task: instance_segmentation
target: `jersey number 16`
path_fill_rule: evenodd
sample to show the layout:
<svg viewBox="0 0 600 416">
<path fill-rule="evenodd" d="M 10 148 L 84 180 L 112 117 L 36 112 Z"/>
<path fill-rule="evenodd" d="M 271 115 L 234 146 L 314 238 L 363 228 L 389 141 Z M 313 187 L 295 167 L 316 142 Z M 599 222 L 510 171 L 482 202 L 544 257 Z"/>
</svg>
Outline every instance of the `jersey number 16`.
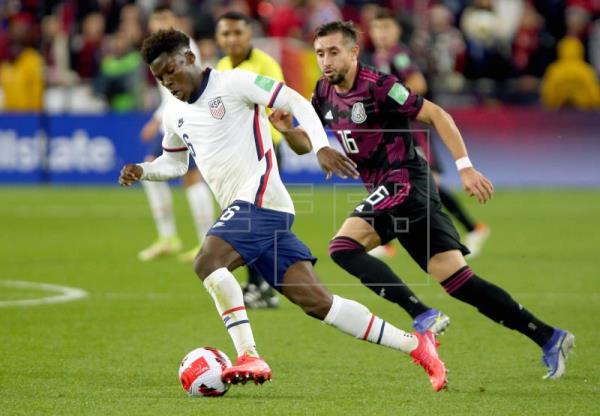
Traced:
<svg viewBox="0 0 600 416">
<path fill-rule="evenodd" d="M 354 154 L 359 153 L 358 145 L 355 140 L 351 135 L 351 130 L 337 130 L 337 134 L 338 134 L 340 138 L 345 151 L 348 154 Z"/>
</svg>

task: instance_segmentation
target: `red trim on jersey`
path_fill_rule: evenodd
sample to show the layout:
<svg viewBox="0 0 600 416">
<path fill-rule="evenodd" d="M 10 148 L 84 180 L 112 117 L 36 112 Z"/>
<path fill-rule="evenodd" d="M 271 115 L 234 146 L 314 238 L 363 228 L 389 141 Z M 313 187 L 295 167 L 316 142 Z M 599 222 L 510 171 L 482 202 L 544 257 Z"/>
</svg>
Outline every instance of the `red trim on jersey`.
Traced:
<svg viewBox="0 0 600 416">
<path fill-rule="evenodd" d="M 186 151 L 189 149 L 185 146 L 183 147 L 173 148 L 167 148 L 163 146 L 163 150 L 167 152 L 175 152 Z"/>
<path fill-rule="evenodd" d="M 245 310 L 246 309 L 245 306 L 239 306 L 227 310 L 222 313 L 222 316 L 224 316 L 233 312 L 241 310 Z"/>
<path fill-rule="evenodd" d="M 377 75 L 373 74 L 369 74 L 362 72 L 359 74 L 359 78 L 367 80 L 373 82 L 377 81 L 378 77 Z"/>
<path fill-rule="evenodd" d="M 369 334 L 373 324 L 375 317 L 375 316 L 376 315 L 372 314 L 370 321 L 366 330 L 362 338 L 364 340 L 366 340 Z"/>
<path fill-rule="evenodd" d="M 279 93 L 283 86 L 283 84 L 281 81 L 276 88 L 267 106 L 267 108 L 272 108 L 277 97 Z"/>
<path fill-rule="evenodd" d="M 257 155 L 259 162 L 264 156 L 264 149 L 261 131 L 260 132 L 259 115 L 259 106 L 255 103 L 254 110 L 254 115 L 253 126 L 254 138 L 256 147 Z"/>
<path fill-rule="evenodd" d="M 266 155 L 266 172 L 262 175 L 255 199 L 255 205 L 260 208 L 262 205 L 263 198 L 266 190 L 268 181 L 272 167 L 273 163 L 272 162 L 272 149 L 269 149 Z"/>
</svg>

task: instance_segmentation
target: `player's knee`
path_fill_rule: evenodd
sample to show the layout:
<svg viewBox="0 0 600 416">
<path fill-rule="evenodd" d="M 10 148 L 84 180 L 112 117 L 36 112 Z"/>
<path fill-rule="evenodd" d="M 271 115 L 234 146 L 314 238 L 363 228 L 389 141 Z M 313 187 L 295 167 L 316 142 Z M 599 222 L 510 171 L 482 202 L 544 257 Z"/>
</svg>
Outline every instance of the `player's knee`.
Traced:
<svg viewBox="0 0 600 416">
<path fill-rule="evenodd" d="M 329 249 L 329 254 L 333 261 L 340 266 L 344 267 L 347 262 L 353 258 L 356 254 L 366 252 L 363 246 L 354 240 L 346 237 L 337 237 L 330 241 L 328 249 Z"/>
<path fill-rule="evenodd" d="M 303 311 L 306 314 L 317 319 L 323 320 L 329 311 L 333 301 L 333 297 L 326 291 L 311 287 L 298 287 L 288 290 L 284 287 L 283 294 L 293 303 L 299 306 Z"/>
<path fill-rule="evenodd" d="M 221 267 L 215 263 L 213 256 L 210 256 L 202 252 L 198 254 L 194 260 L 193 265 L 194 270 L 197 276 L 202 280 L 206 279 L 211 273 Z"/>
<path fill-rule="evenodd" d="M 429 261 L 427 267 L 428 272 L 439 282 L 445 280 L 458 270 L 467 264 L 459 250 L 453 250 L 435 254 Z"/>
<path fill-rule="evenodd" d="M 302 309 L 305 314 L 312 317 L 320 320 L 324 320 L 331 307 L 333 300 L 331 294 L 326 296 L 322 296 L 318 298 L 312 299 L 307 299 L 307 301 L 299 305 Z"/>
</svg>

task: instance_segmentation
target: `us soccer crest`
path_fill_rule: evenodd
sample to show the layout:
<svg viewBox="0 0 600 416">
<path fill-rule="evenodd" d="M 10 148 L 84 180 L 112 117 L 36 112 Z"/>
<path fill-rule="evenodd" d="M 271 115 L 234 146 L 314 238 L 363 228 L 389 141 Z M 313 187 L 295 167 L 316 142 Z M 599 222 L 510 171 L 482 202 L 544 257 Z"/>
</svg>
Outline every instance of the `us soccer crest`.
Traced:
<svg viewBox="0 0 600 416">
<path fill-rule="evenodd" d="M 362 102 L 358 102 L 353 105 L 351 115 L 351 120 L 356 124 L 360 124 L 364 122 L 367 118 L 367 115 L 364 106 Z"/>
<path fill-rule="evenodd" d="M 207 102 L 212 116 L 217 119 L 219 119 L 219 120 L 223 118 L 225 114 L 225 108 L 223 103 L 221 97 L 218 97 Z"/>
</svg>

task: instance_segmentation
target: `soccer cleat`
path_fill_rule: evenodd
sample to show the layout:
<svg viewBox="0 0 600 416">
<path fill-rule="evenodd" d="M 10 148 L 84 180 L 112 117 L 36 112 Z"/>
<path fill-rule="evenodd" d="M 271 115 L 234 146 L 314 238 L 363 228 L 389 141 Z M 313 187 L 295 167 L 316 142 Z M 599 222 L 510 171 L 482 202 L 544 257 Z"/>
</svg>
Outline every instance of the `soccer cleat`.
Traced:
<svg viewBox="0 0 600 416">
<path fill-rule="evenodd" d="M 444 388 L 447 384 L 446 369 L 444 364 L 439 357 L 435 345 L 435 336 L 431 331 L 427 331 L 423 334 L 416 332 L 412 334 L 417 337 L 419 343 L 415 349 L 409 354 L 413 358 L 413 362 L 423 367 L 427 373 L 433 388 L 437 392 Z"/>
<path fill-rule="evenodd" d="M 173 237 L 161 238 L 147 248 L 143 250 L 138 253 L 138 259 L 141 261 L 149 261 L 167 255 L 175 254 L 181 250 L 182 244 L 178 237 L 174 236 Z"/>
<path fill-rule="evenodd" d="M 384 244 L 386 245 L 381 245 L 369 251 L 368 255 L 369 254 L 379 259 L 388 258 L 394 257 L 396 254 L 396 248 L 391 244 Z"/>
<path fill-rule="evenodd" d="M 177 257 L 180 262 L 187 263 L 192 263 L 196 257 L 200 250 L 200 245 L 197 245 L 191 249 L 180 254 Z"/>
<path fill-rule="evenodd" d="M 277 295 L 269 285 L 264 281 L 260 288 L 251 283 L 244 286 L 243 289 L 243 297 L 245 306 L 249 309 L 254 309 L 279 308 L 279 299 Z"/>
<path fill-rule="evenodd" d="M 235 365 L 224 370 L 221 377 L 223 382 L 233 384 L 243 383 L 244 384 L 249 381 L 254 381 L 255 384 L 260 384 L 271 380 L 272 374 L 271 370 L 267 363 L 262 358 L 251 356 L 247 354 L 239 355 Z"/>
<path fill-rule="evenodd" d="M 542 348 L 543 352 L 542 361 L 544 365 L 548 368 L 548 373 L 542 378 L 547 379 L 557 379 L 563 376 L 566 371 L 566 361 L 570 352 L 575 346 L 575 336 L 569 332 L 556 328 L 550 340 Z"/>
<path fill-rule="evenodd" d="M 490 227 L 485 224 L 481 223 L 477 223 L 474 230 L 466 234 L 464 241 L 466 245 L 470 252 L 466 257 L 471 259 L 477 256 L 480 252 L 485 242 L 488 238 L 490 234 Z"/>
<path fill-rule="evenodd" d="M 415 317 L 413 324 L 413 328 L 417 331 L 423 334 L 427 331 L 430 331 L 437 335 L 443 334 L 449 325 L 450 323 L 450 318 L 446 315 L 436 309 L 432 308 Z"/>
</svg>

